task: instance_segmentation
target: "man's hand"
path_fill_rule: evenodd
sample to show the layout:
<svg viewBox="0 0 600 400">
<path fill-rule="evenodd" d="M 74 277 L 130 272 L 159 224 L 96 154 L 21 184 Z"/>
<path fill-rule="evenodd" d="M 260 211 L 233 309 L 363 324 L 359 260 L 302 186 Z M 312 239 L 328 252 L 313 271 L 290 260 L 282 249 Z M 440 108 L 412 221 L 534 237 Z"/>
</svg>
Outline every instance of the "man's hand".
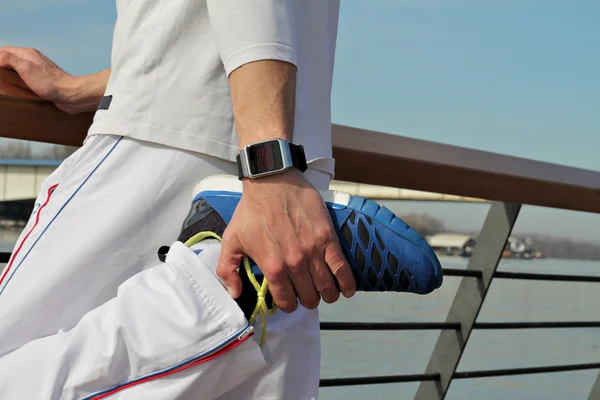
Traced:
<svg viewBox="0 0 600 400">
<path fill-rule="evenodd" d="M 351 297 L 355 291 L 355 281 L 341 248 L 329 214 L 318 191 L 310 185 L 299 170 L 294 168 L 282 174 L 244 182 L 244 192 L 232 219 L 225 232 L 217 274 L 226 282 L 235 298 L 241 294 L 241 281 L 237 271 L 244 256 L 248 255 L 257 263 L 269 284 L 269 288 L 277 306 L 285 312 L 292 312 L 297 308 L 297 297 L 305 308 L 314 309 L 319 305 L 320 297 L 327 303 L 336 302 L 340 293 L 332 276 L 335 276 L 345 297 Z"/>
<path fill-rule="evenodd" d="M 283 173 L 256 179 L 245 179 L 242 197 L 224 234 L 220 259 L 217 273 L 228 285 L 234 298 L 241 294 L 241 281 L 237 271 L 244 256 L 248 256 L 254 260 L 263 272 L 277 306 L 285 312 L 295 311 L 299 299 L 302 305 L 310 309 L 317 308 L 321 298 L 329 304 L 339 299 L 340 290 L 348 298 L 354 294 L 356 284 L 350 267 L 342 251 L 328 211 L 319 193 L 295 167 Z M 271 60 L 264 60 L 245 64 L 231 73 L 230 82 L 235 124 L 240 148 L 258 141 L 277 138 L 293 141 L 295 106 L 296 67 L 286 62 Z M 334 274 L 339 284 L 339 291 L 334 279 Z"/>
<path fill-rule="evenodd" d="M 41 98 L 52 102 L 61 110 L 73 114 L 89 111 L 95 111 L 104 93 L 108 80 L 110 69 L 90 76 L 78 77 L 68 74 L 47 57 L 35 49 L 12 47 L 0 47 L 0 67 L 9 68 L 16 71 L 30 89 Z"/>
</svg>

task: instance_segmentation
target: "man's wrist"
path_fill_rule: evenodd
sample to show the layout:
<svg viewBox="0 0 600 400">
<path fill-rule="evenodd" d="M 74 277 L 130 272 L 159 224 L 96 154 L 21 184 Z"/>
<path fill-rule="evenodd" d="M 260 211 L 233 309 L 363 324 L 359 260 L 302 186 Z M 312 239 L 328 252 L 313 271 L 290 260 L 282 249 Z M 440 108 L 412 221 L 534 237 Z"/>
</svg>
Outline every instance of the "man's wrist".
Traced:
<svg viewBox="0 0 600 400">
<path fill-rule="evenodd" d="M 244 178 L 242 180 L 244 191 L 256 189 L 261 190 L 260 188 L 265 188 L 265 185 L 270 186 L 286 185 L 301 186 L 298 182 L 307 182 L 302 172 L 297 168 L 291 168 L 283 172 L 258 179 Z"/>
<path fill-rule="evenodd" d="M 61 108 L 72 114 L 96 111 L 97 107 L 101 100 L 106 88 L 107 79 L 104 75 L 104 71 L 97 74 L 85 76 L 77 76 L 67 75 L 60 80 L 57 84 L 60 97 L 65 100 L 61 104 Z"/>
<path fill-rule="evenodd" d="M 283 139 L 269 139 L 269 140 L 252 143 L 242 148 L 236 158 L 238 169 L 238 176 L 240 179 L 244 178 L 261 179 L 268 176 L 280 174 L 294 167 L 303 173 L 308 168 L 303 146 Z"/>
</svg>

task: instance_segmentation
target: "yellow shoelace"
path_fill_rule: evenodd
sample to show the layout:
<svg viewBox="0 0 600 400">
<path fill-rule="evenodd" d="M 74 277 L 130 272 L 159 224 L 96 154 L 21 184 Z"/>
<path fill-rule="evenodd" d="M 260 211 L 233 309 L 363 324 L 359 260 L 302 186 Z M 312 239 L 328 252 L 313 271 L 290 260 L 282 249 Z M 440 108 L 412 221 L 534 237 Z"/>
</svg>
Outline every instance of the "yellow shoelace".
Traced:
<svg viewBox="0 0 600 400">
<path fill-rule="evenodd" d="M 249 320 L 249 324 L 253 324 L 259 314 L 261 315 L 261 330 L 262 332 L 259 344 L 262 348 L 266 339 L 267 332 L 266 325 L 266 316 L 275 314 L 277 310 L 276 305 L 270 310 L 266 300 L 266 296 L 268 291 L 268 284 L 265 278 L 260 285 L 254 274 L 248 257 L 244 257 L 243 262 L 246 273 L 249 279 L 257 293 L 257 303 Z M 198 243 L 207 238 L 213 238 L 222 241 L 221 237 L 215 233 L 207 231 L 208 232 L 199 232 L 193 236 L 184 243 L 188 248 Z"/>
</svg>

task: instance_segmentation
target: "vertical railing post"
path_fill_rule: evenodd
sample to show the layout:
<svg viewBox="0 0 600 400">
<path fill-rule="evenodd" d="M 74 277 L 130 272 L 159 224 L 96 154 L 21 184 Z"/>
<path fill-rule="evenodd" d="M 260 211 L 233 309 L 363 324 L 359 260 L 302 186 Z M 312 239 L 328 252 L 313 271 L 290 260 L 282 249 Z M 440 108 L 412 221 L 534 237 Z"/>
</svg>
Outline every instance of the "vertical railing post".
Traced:
<svg viewBox="0 0 600 400">
<path fill-rule="evenodd" d="M 469 261 L 467 269 L 482 271 L 482 279 L 475 279 L 466 277 L 462 278 L 445 322 L 458 322 L 462 325 L 460 330 L 442 330 L 426 369 L 426 373 L 437 373 L 441 376 L 439 381 L 422 381 L 415 396 L 415 400 L 441 400 L 445 397 L 470 335 L 496 270 L 521 208 L 521 204 L 494 202 L 491 206 L 477 241 L 476 248 Z"/>
<path fill-rule="evenodd" d="M 600 398 L 600 370 L 599 373 L 589 395 L 588 400 L 599 400 Z"/>
</svg>

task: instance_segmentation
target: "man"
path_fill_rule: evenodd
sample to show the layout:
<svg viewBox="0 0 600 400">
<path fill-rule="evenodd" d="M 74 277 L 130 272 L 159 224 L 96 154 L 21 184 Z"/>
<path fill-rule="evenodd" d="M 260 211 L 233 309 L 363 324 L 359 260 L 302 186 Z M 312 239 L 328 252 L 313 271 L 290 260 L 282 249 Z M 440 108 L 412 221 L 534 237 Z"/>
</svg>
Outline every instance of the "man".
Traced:
<svg viewBox="0 0 600 400">
<path fill-rule="evenodd" d="M 287 0 L 204 0 L 135 1 L 117 0 L 118 19 L 115 27 L 111 69 L 87 77 L 71 77 L 38 51 L 9 47 L 0 50 L 0 66 L 15 69 L 33 91 L 71 114 L 98 109 L 84 146 L 68 159 L 44 182 L 34 214 L 26 227 L 0 282 L 0 369 L 8 386 L 13 372 L 14 398 L 39 393 L 40 398 L 103 398 L 117 394 L 125 398 L 316 399 L 320 365 L 318 306 L 321 299 L 329 303 L 354 294 L 357 286 L 328 211 L 317 189 L 327 189 L 335 165 L 331 157 L 330 100 L 339 0 L 317 1 Z M 197 182 L 212 175 L 242 173 L 243 194 L 226 226 L 222 246 L 198 243 L 197 256 L 179 242 L 173 245 L 165 263 L 157 265 L 156 250 L 177 238 L 189 207 L 189 195 Z M 246 341 L 251 331 L 233 300 L 242 294 L 241 265 L 246 255 L 258 263 L 280 312 L 268 318 L 267 344 L 259 348 Z M 280 173 L 248 180 L 248 167 L 269 168 L 259 143 L 276 138 L 290 142 L 289 152 L 304 148 L 307 168 L 298 163 Z M 218 280 L 208 272 L 218 264 L 216 272 L 232 296 L 222 296 Z M 25 387 L 20 367 L 40 379 Z M 250 144 L 258 156 L 244 164 L 249 152 L 239 152 Z M 222 361 L 210 367 L 205 362 L 218 355 Z M 175 373 L 176 381 L 162 379 Z"/>
<path fill-rule="evenodd" d="M 333 174 L 330 127 L 330 98 L 339 1 L 205 0 L 136 1 L 118 0 L 111 69 L 86 77 L 70 77 L 39 52 L 7 47 L 0 52 L 0 65 L 14 69 L 37 94 L 70 113 L 96 110 L 105 94 L 113 99 L 98 110 L 85 145 L 45 181 L 38 203 L 42 205 L 18 242 L 21 247 L 3 283 L 0 296 L 1 331 L 10 330 L 19 338 L 0 345 L 0 355 L 34 339 L 72 328 L 88 311 L 116 297 L 118 284 L 156 263 L 156 250 L 176 238 L 189 206 L 189 197 L 195 184 L 202 178 L 220 173 L 236 173 L 235 157 L 243 146 L 275 137 L 304 146 L 309 164 L 308 175 L 293 169 L 269 177 L 244 181 L 244 195 L 224 239 L 218 271 L 236 298 L 242 288 L 236 270 L 243 255 L 251 256 L 261 267 L 278 307 L 289 314 L 279 312 L 268 325 L 276 374 L 266 375 L 249 382 L 248 398 L 316 398 L 319 378 L 319 331 L 317 307 L 321 298 L 330 304 L 340 297 L 333 278 L 334 274 L 345 297 L 353 296 L 355 283 L 342 253 L 327 212 L 315 188 L 326 189 Z M 15 315 L 23 308 L 28 309 L 28 315 Z"/>
</svg>

